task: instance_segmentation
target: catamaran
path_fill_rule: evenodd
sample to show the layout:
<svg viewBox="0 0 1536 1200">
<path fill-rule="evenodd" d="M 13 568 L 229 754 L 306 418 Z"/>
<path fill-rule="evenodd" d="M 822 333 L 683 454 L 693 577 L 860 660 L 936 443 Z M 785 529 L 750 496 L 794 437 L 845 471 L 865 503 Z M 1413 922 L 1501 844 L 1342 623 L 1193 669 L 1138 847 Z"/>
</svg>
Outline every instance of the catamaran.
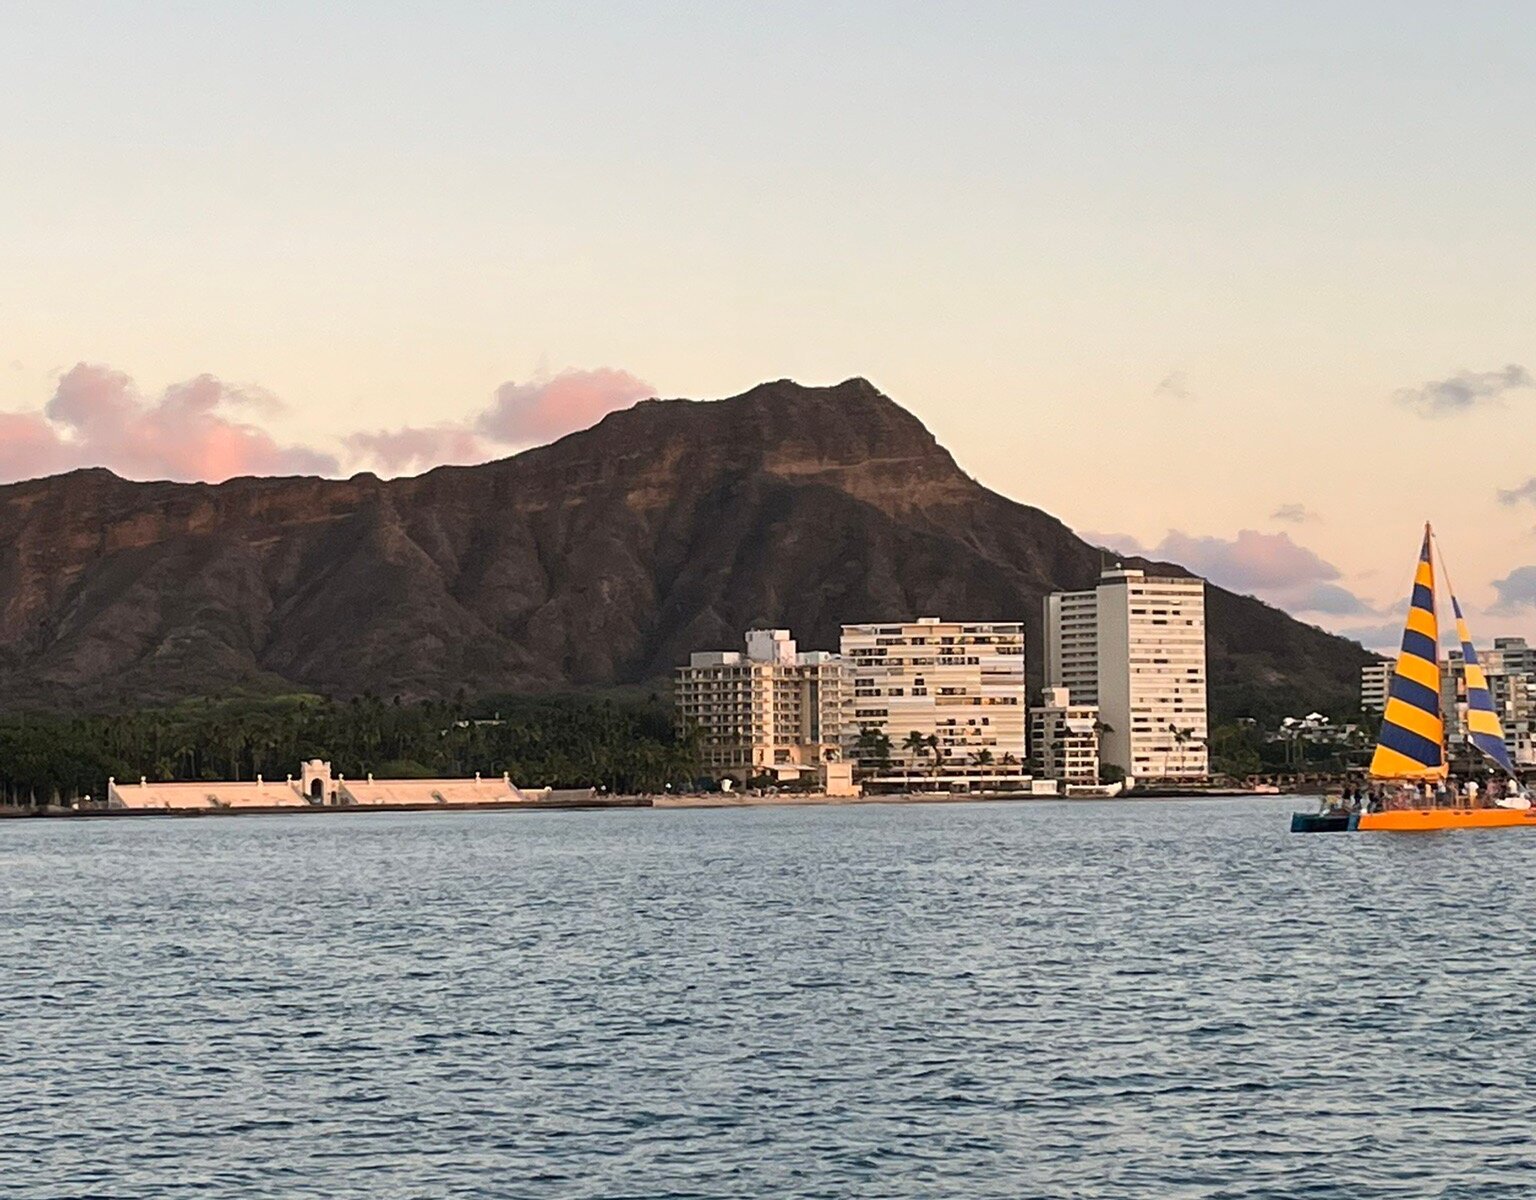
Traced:
<svg viewBox="0 0 1536 1200">
<path fill-rule="evenodd" d="M 1377 744 L 1369 770 L 1371 784 L 1360 810 L 1335 805 L 1318 814 L 1294 813 L 1292 831 L 1377 830 L 1409 831 L 1536 826 L 1536 811 L 1522 788 L 1508 752 L 1489 686 L 1431 527 L 1426 523 L 1400 650 L 1390 684 Z M 1473 780 L 1462 789 L 1451 785 L 1441 698 L 1439 629 L 1436 606 L 1436 556 L 1445 577 L 1461 647 L 1466 697 L 1465 739 L 1500 776 L 1480 792 Z"/>
</svg>

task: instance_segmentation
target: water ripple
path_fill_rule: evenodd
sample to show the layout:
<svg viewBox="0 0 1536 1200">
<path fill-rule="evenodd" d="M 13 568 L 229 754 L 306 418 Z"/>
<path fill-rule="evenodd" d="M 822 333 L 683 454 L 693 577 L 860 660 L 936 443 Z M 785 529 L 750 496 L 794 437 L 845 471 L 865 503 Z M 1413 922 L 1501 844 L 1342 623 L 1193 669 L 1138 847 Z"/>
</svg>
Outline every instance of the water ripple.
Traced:
<svg viewBox="0 0 1536 1200">
<path fill-rule="evenodd" d="M 1525 1197 L 1536 1194 L 1536 1022 L 1525 898 L 1536 871 L 1536 837 L 1290 837 L 1285 803 L 1207 802 L 533 814 L 407 814 L 185 822 L 9 823 L 0 828 L 0 1169 L 6 1197 L 818 1196 L 823 1197 Z"/>
</svg>

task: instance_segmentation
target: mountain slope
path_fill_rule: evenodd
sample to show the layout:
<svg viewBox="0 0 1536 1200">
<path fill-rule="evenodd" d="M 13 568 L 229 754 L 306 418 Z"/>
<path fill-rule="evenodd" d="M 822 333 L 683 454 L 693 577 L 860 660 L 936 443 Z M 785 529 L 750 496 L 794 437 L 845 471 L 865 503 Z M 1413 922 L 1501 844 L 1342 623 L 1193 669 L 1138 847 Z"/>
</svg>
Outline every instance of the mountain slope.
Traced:
<svg viewBox="0 0 1536 1200">
<path fill-rule="evenodd" d="M 835 647 L 840 623 L 928 615 L 1026 619 L 1032 681 L 1039 675 L 1039 598 L 1053 588 L 1091 586 L 1101 555 L 1053 517 L 990 492 L 966 476 L 917 419 L 858 378 L 827 389 L 772 382 L 728 401 L 646 401 L 556 443 L 498 462 L 397 480 L 239 479 L 220 485 L 127 482 L 99 469 L 0 487 L 0 705 L 112 704 L 250 687 L 418 695 L 641 682 L 665 676 L 695 648 L 734 647 L 748 626 L 789 625 L 805 647 Z M 1208 596 L 1213 706 L 1218 712 L 1352 707 L 1363 650 L 1253 600 L 1211 588 Z"/>
</svg>

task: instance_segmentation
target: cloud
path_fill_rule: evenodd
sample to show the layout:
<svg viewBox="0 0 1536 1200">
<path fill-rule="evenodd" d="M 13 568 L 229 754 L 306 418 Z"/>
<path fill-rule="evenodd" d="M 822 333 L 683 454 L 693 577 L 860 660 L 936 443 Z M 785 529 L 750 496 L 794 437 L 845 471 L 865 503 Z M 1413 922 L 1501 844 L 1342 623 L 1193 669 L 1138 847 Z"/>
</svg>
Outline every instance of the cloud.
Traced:
<svg viewBox="0 0 1536 1200">
<path fill-rule="evenodd" d="M 275 398 L 260 390 L 235 387 L 206 374 L 172 386 L 153 398 L 140 395 L 129 376 L 103 366 L 81 363 L 61 375 L 54 394 L 41 413 L 8 414 L 0 418 L 0 481 L 28 478 L 84 465 L 103 465 L 129 478 L 219 481 L 240 475 L 335 474 L 340 468 L 334 456 L 298 446 L 280 445 L 269 433 L 236 417 L 235 410 L 252 409 L 269 414 L 280 407 Z"/>
<path fill-rule="evenodd" d="M 1512 489 L 1498 489 L 1498 498 L 1502 504 L 1513 506 L 1523 501 L 1536 504 L 1536 477 L 1530 477 L 1523 483 Z"/>
<path fill-rule="evenodd" d="M 1509 615 L 1536 606 L 1536 566 L 1524 566 L 1516 569 L 1502 579 L 1493 581 L 1492 585 L 1497 594 L 1497 601 L 1488 611 L 1498 614 Z"/>
<path fill-rule="evenodd" d="M 1498 403 L 1507 392 L 1536 387 L 1536 380 L 1524 366 L 1511 363 L 1498 370 L 1479 372 L 1462 371 L 1446 379 L 1429 381 L 1417 387 L 1399 389 L 1393 394 L 1396 402 L 1424 417 L 1435 418 L 1469 411 L 1481 405 Z"/>
<path fill-rule="evenodd" d="M 655 388 L 626 371 L 607 367 L 590 370 L 568 370 L 557 375 L 523 384 L 508 382 L 497 388 L 491 408 L 479 416 L 476 429 L 490 439 L 515 446 L 547 442 L 591 425 L 610 412 L 655 395 Z"/>
<path fill-rule="evenodd" d="M 392 473 L 426 469 L 444 464 L 468 464 L 486 461 L 494 452 L 473 432 L 452 424 L 426 427 L 404 427 L 391 431 L 359 432 L 344 438 L 345 445 L 355 454 Z"/>
<path fill-rule="evenodd" d="M 1403 633 L 1402 622 L 1386 622 L 1388 623 L 1346 627 L 1337 630 L 1338 635 L 1358 642 L 1366 648 L 1380 653 L 1391 654 L 1395 653 L 1400 645 Z"/>
<path fill-rule="evenodd" d="M 1193 395 L 1189 388 L 1186 373 L 1176 369 L 1169 372 L 1156 386 L 1154 390 L 1154 396 L 1160 398 L 1187 401 L 1193 399 Z"/>
<path fill-rule="evenodd" d="M 54 394 L 40 412 L 0 413 L 0 483 L 41 476 L 84 466 L 105 466 L 128 478 L 218 482 L 238 475 L 339 474 L 342 466 L 336 454 L 299 445 L 282 444 L 256 422 L 281 416 L 285 408 L 278 398 L 260 387 L 230 385 L 207 373 L 147 396 L 139 392 L 130 376 L 101 365 L 81 363 L 60 375 Z M 481 462 L 507 451 L 550 440 L 593 424 L 609 412 L 656 394 L 653 387 L 624 369 L 569 370 L 525 383 L 502 383 L 485 409 L 463 421 L 355 432 L 340 439 L 348 462 L 398 473 L 444 464 Z"/>
<path fill-rule="evenodd" d="M 1173 529 L 1157 545 L 1148 546 L 1127 535 L 1084 533 L 1085 539 L 1129 555 L 1178 564 L 1226 589 L 1256 596 L 1287 611 L 1332 616 L 1376 616 L 1376 609 L 1340 584 L 1341 572 L 1332 564 L 1292 540 L 1289 534 L 1241 530 L 1233 539 L 1192 535 Z"/>
<path fill-rule="evenodd" d="M 0 413 L 0 483 L 56 473 L 78 464 L 67 445 L 62 442 L 54 428 L 40 413 Z"/>
<path fill-rule="evenodd" d="M 1319 519 L 1316 513 L 1298 502 L 1282 504 L 1271 513 L 1271 519 L 1298 524 L 1305 523 Z"/>
<path fill-rule="evenodd" d="M 650 384 L 621 369 L 604 367 L 586 370 L 568 370 L 525 383 L 505 382 L 496 389 L 489 407 L 467 421 L 354 434 L 345 440 L 349 449 L 388 472 L 402 472 L 450 462 L 462 463 L 483 461 L 509 449 L 545 443 L 597 423 L 606 414 L 657 394 Z"/>
<path fill-rule="evenodd" d="M 1298 611 L 1337 616 L 1360 616 L 1375 615 L 1375 610 L 1343 586 L 1331 583 L 1318 583 L 1286 605 Z"/>
</svg>

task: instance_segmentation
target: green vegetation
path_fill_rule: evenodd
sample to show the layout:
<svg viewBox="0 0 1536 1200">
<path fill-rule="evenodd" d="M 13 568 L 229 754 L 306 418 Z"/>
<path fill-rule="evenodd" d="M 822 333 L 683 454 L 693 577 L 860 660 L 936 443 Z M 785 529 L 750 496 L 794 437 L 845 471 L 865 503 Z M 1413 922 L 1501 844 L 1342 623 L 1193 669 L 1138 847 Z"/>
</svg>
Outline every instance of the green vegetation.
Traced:
<svg viewBox="0 0 1536 1200">
<path fill-rule="evenodd" d="M 657 700 L 614 700 L 582 696 L 490 697 L 480 702 L 408 704 L 365 696 L 344 703 L 306 694 L 279 698 L 188 701 L 175 706 L 101 715 L 0 715 L 0 804 L 44 804 L 103 794 L 107 780 L 250 780 L 259 774 L 278 781 L 296 772 L 303 759 L 323 758 L 348 777 L 447 777 L 507 773 L 522 787 L 600 787 L 615 792 L 649 792 L 690 783 L 698 773 L 696 745 L 675 735 L 669 711 Z"/>
</svg>

